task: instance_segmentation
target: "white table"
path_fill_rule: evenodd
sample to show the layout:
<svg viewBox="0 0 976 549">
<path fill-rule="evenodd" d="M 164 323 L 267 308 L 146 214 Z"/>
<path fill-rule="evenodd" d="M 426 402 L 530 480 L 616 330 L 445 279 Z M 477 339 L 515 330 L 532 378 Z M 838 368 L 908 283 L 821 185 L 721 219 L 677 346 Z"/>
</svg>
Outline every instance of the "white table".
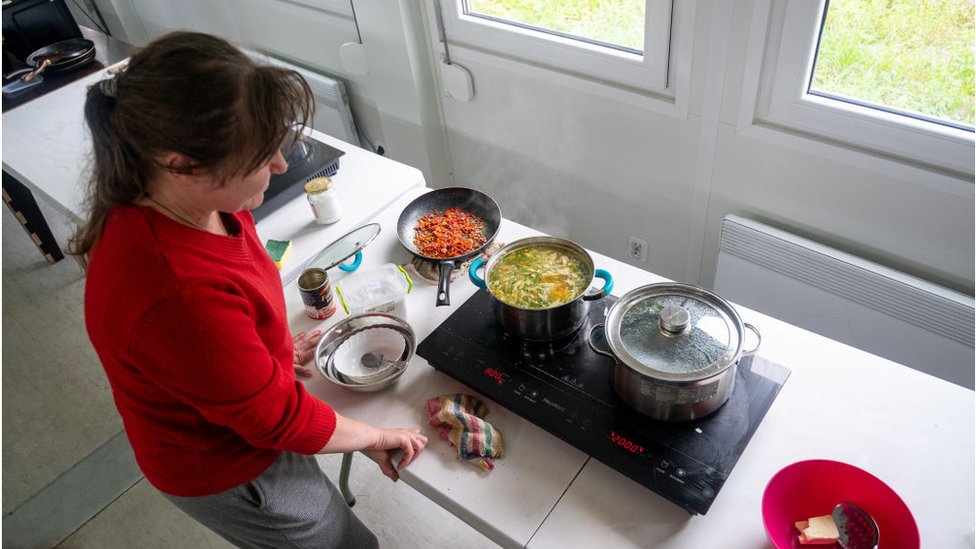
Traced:
<svg viewBox="0 0 976 549">
<path fill-rule="evenodd" d="M 972 547 L 974 527 L 974 392 L 739 307 L 744 320 L 757 325 L 765 338 L 759 356 L 790 368 L 792 373 L 706 516 L 691 516 L 673 504 L 489 400 L 489 421 L 504 433 L 507 453 L 489 475 L 457 461 L 448 445 L 433 437 L 425 455 L 402 473 L 403 480 L 504 547 L 768 547 L 760 513 L 761 493 L 773 473 L 798 460 L 821 458 L 845 461 L 875 474 L 901 495 L 916 516 L 924 547 Z M 481 395 L 433 369 L 424 358 L 416 357 L 403 377 L 390 389 L 371 394 L 355 393 L 332 385 L 318 377 L 306 382 L 311 392 L 351 417 L 385 426 L 421 427 L 433 435 L 426 423 L 425 400 L 445 393 L 464 392 Z M 452 307 L 435 307 L 435 285 L 418 280 L 407 300 L 407 319 L 421 341 L 476 290 L 463 274 L 451 287 Z M 382 224 L 382 233 L 365 251 L 362 269 L 388 262 L 403 264 L 411 258 L 396 239 L 395 223 L 403 207 L 424 189 L 415 189 L 371 220 Z M 597 266 L 611 271 L 615 280 L 615 295 L 664 279 L 590 251 Z M 342 311 L 320 323 L 305 316 L 297 288 L 292 284 L 284 288 L 292 330 L 329 327 L 347 316 Z M 505 242 L 540 233 L 504 219 L 497 240 Z M 334 282 L 347 275 L 335 269 L 329 273 Z"/>
</svg>

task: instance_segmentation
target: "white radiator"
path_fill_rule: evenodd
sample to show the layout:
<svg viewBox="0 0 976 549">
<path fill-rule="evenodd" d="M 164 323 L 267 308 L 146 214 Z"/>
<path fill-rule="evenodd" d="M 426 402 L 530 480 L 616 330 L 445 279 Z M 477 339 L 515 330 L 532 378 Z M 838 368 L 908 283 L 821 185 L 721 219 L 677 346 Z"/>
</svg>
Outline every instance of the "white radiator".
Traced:
<svg viewBox="0 0 976 549">
<path fill-rule="evenodd" d="M 967 296 L 757 222 L 730 215 L 722 221 L 715 278 L 715 292 L 729 300 L 817 333 L 971 389 L 976 381 L 974 346 L 974 300 Z"/>
<path fill-rule="evenodd" d="M 329 77 L 286 62 L 262 53 L 247 51 L 250 56 L 257 61 L 293 70 L 302 75 L 308 83 L 314 95 L 316 107 L 312 127 L 316 130 L 360 147 L 361 142 L 352 113 L 349 100 L 344 83 Z"/>
</svg>

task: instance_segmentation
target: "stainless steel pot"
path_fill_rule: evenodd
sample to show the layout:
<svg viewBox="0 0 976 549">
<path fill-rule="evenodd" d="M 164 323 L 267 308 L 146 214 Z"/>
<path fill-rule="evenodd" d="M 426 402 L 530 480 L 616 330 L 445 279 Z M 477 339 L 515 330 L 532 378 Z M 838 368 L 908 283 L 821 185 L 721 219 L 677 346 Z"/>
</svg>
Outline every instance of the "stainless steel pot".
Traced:
<svg viewBox="0 0 976 549">
<path fill-rule="evenodd" d="M 686 421 L 701 418 L 715 411 L 727 401 L 733 391 L 737 364 L 740 358 L 757 353 L 762 337 L 755 327 L 742 321 L 735 309 L 725 300 L 711 292 L 691 285 L 676 283 L 662 283 L 639 287 L 621 297 L 609 310 L 605 324 L 606 339 L 611 352 L 599 349 L 593 342 L 593 332 L 603 325 L 594 325 L 587 336 L 592 350 L 615 359 L 612 380 L 615 391 L 629 405 L 641 413 L 654 419 L 668 421 Z M 754 349 L 743 350 L 746 329 L 754 332 L 758 339 Z"/>
<path fill-rule="evenodd" d="M 476 286 L 487 289 L 491 293 L 491 287 L 486 281 L 491 281 L 491 271 L 503 257 L 517 250 L 529 247 L 544 246 L 555 246 L 579 258 L 586 266 L 591 282 L 593 277 L 604 279 L 604 286 L 597 290 L 585 288 L 569 302 L 555 307 L 544 309 L 529 309 L 517 307 L 504 302 L 492 293 L 496 317 L 505 330 L 522 338 L 532 340 L 549 340 L 572 334 L 582 326 L 586 319 L 588 311 L 588 302 L 600 299 L 611 292 L 613 287 L 613 278 L 607 271 L 595 268 L 591 256 L 581 247 L 569 240 L 552 237 L 539 236 L 520 239 L 505 246 L 491 257 L 486 265 L 483 258 L 476 259 L 469 267 L 469 277 Z M 481 278 L 477 272 L 485 264 L 485 278 Z"/>
</svg>

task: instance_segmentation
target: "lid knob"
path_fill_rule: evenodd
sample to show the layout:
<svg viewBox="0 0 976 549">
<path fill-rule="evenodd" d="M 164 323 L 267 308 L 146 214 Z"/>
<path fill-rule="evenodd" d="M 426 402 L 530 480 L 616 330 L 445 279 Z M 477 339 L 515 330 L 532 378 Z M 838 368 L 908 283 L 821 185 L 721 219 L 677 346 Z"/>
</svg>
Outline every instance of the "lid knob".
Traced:
<svg viewBox="0 0 976 549">
<path fill-rule="evenodd" d="M 690 320 L 690 315 L 686 308 L 675 305 L 668 305 L 661 310 L 659 323 L 661 330 L 665 335 L 670 336 L 679 335 L 685 332 L 689 328 Z"/>
</svg>

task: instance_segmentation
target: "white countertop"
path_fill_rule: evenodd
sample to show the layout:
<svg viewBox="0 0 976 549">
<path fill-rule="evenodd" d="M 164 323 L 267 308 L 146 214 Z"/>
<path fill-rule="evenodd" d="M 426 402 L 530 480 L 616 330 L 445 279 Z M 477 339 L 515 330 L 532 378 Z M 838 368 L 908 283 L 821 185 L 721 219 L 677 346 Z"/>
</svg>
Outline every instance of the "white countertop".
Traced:
<svg viewBox="0 0 976 549">
<path fill-rule="evenodd" d="M 490 412 L 485 419 L 502 432 L 506 456 L 496 461 L 494 470 L 486 475 L 475 467 L 458 461 L 453 451 L 427 423 L 426 401 L 434 397 L 461 392 L 482 396 L 451 378 L 436 371 L 422 357 L 415 357 L 406 372 L 392 387 L 376 393 L 358 393 L 332 385 L 318 375 L 305 383 L 311 393 L 331 404 L 341 413 L 353 418 L 386 427 L 420 427 L 431 437 L 424 456 L 400 473 L 402 480 L 505 547 L 524 547 L 589 457 L 486 398 Z M 451 285 L 451 307 L 435 307 L 436 285 L 416 278 L 406 304 L 406 319 L 415 331 L 418 344 L 476 290 L 464 275 Z M 375 218 L 364 222 L 379 222 L 383 228 L 380 234 L 365 250 L 361 270 L 391 262 L 404 265 L 411 257 L 398 241 L 395 228 L 400 211 L 414 198 L 430 189 L 412 189 Z M 317 327 L 324 329 L 347 317 L 340 305 L 336 314 L 320 323 L 307 317 L 295 282 L 284 287 L 292 333 Z M 505 221 L 497 239 L 504 240 L 515 224 Z M 334 268 L 328 273 L 333 284 L 348 275 Z M 357 467 L 376 467 L 360 456 L 355 462 Z"/>
<path fill-rule="evenodd" d="M 892 487 L 908 505 L 916 518 L 924 547 L 973 547 L 974 527 L 974 392 L 740 307 L 743 320 L 755 324 L 764 335 L 759 357 L 788 367 L 792 373 L 706 516 L 691 516 L 672 503 L 490 401 L 488 421 L 502 429 L 508 453 L 487 476 L 457 461 L 447 444 L 433 437 L 427 453 L 404 472 L 403 480 L 504 546 L 553 547 L 768 547 L 759 509 L 764 486 L 776 471 L 793 462 L 808 459 L 834 459 L 866 469 Z M 424 403 L 428 398 L 455 391 L 479 394 L 435 370 L 422 358 L 416 357 L 404 377 L 390 389 L 370 395 L 334 387 L 318 377 L 307 383 L 312 392 L 350 416 L 387 426 L 426 426 Z M 435 285 L 419 280 L 407 300 L 407 318 L 420 341 L 476 290 L 464 274 L 451 285 L 452 307 L 435 307 Z M 396 239 L 395 226 L 400 211 L 420 190 L 412 190 L 372 220 L 381 223 L 383 233 L 366 250 L 362 269 L 388 262 L 405 263 L 411 258 Z M 596 266 L 611 271 L 618 296 L 636 287 L 665 279 L 590 251 Z M 330 326 L 347 315 L 341 311 L 320 324 L 305 316 L 296 287 L 284 288 L 293 330 Z M 539 233 L 505 219 L 497 239 L 502 243 Z M 329 272 L 334 281 L 348 275 L 337 270 Z"/>
</svg>

